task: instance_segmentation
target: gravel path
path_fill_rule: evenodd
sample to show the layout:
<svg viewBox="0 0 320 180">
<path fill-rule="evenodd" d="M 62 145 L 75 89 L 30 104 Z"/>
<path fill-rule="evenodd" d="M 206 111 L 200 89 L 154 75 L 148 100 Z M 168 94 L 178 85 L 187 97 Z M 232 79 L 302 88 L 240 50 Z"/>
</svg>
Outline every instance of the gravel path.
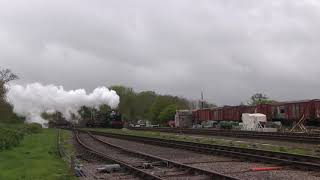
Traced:
<svg viewBox="0 0 320 180">
<path fill-rule="evenodd" d="M 317 177 L 314 172 L 309 172 L 286 169 L 285 167 L 281 170 L 258 172 L 250 172 L 250 169 L 254 167 L 273 167 L 273 165 L 264 164 L 260 163 L 242 162 L 237 159 L 211 155 L 201 154 L 191 151 L 172 148 L 156 146 L 142 143 L 99 136 L 99 138 L 116 145 L 133 150 L 142 152 L 165 158 L 205 169 L 227 174 L 241 179 L 252 180 L 272 179 L 273 180 L 277 179 L 306 180 L 316 180 L 320 179 L 319 173 Z"/>
</svg>

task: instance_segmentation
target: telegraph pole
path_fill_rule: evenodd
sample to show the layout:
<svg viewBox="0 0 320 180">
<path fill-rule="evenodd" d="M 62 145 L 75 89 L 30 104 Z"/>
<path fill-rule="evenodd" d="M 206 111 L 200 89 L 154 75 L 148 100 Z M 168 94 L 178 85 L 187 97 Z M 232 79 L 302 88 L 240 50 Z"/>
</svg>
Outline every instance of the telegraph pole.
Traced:
<svg viewBox="0 0 320 180">
<path fill-rule="evenodd" d="M 201 90 L 201 109 L 205 108 L 204 107 L 204 101 L 203 92 Z"/>
</svg>

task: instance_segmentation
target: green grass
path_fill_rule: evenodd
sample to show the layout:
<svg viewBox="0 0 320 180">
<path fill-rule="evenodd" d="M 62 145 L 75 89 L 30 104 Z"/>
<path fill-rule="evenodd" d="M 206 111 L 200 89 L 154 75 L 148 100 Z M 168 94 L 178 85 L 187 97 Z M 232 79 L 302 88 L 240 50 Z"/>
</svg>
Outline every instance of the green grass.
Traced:
<svg viewBox="0 0 320 180">
<path fill-rule="evenodd" d="M 68 165 L 62 161 L 58 156 L 56 152 L 56 138 L 57 132 L 53 129 L 43 129 L 41 133 L 34 134 L 25 136 L 23 140 L 19 146 L 12 149 L 0 152 L 0 179 L 7 180 L 64 180 L 75 179 L 70 175 Z"/>
<path fill-rule="evenodd" d="M 318 156 L 315 153 L 314 149 L 296 148 L 284 146 L 269 145 L 257 144 L 248 142 L 228 140 L 221 138 L 202 137 L 198 137 L 187 135 L 181 135 L 177 134 L 160 132 L 146 131 L 138 131 L 126 129 L 113 129 L 97 128 L 89 129 L 91 128 L 87 128 L 85 129 L 92 130 L 114 133 L 132 135 L 147 137 L 149 137 L 176 140 L 183 141 L 200 143 L 218 145 L 231 146 L 243 148 L 248 148 L 266 150 L 278 152 L 282 152 L 294 154 L 305 155 Z"/>
<path fill-rule="evenodd" d="M 25 135 L 36 133 L 40 133 L 42 129 L 40 124 L 8 124 L 0 123 L 0 151 L 9 149 L 19 145 Z"/>
<path fill-rule="evenodd" d="M 72 132 L 68 130 L 61 130 L 61 139 L 63 143 L 62 142 L 63 146 L 63 147 L 67 155 L 71 156 L 75 155 L 75 149 L 72 143 L 71 144 L 72 140 L 71 142 L 72 136 Z"/>
</svg>

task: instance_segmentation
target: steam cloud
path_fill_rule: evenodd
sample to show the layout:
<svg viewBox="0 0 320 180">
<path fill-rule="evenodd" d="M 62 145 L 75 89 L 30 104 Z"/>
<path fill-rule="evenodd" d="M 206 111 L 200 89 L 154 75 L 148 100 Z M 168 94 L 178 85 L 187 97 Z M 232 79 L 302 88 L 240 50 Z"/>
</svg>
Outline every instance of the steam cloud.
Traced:
<svg viewBox="0 0 320 180">
<path fill-rule="evenodd" d="M 33 83 L 25 86 L 17 85 L 10 85 L 9 90 L 7 94 L 7 101 L 14 106 L 14 112 L 21 116 L 26 117 L 27 122 L 35 122 L 44 125 L 47 121 L 41 117 L 41 113 L 48 112 L 48 113 L 58 111 L 62 113 L 67 120 L 71 120 L 71 114 L 78 115 L 78 110 L 83 106 L 93 107 L 97 108 L 101 105 L 106 104 L 113 108 L 117 107 L 119 103 L 119 97 L 116 92 L 105 87 L 98 87 L 91 93 L 88 95 L 84 89 L 79 89 L 75 90 L 65 91 L 62 86 L 48 85 L 43 85 L 39 83 Z"/>
</svg>

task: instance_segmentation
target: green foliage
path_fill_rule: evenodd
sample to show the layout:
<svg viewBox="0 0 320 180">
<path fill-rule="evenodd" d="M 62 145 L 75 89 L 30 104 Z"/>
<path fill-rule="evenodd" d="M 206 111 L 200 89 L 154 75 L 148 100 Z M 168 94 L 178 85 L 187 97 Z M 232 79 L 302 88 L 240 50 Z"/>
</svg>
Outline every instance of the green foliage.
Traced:
<svg viewBox="0 0 320 180">
<path fill-rule="evenodd" d="M 152 91 L 144 91 L 137 93 L 132 88 L 121 86 L 113 86 L 109 89 L 115 90 L 120 97 L 119 111 L 122 113 L 123 119 L 129 122 L 135 122 L 140 119 L 145 120 L 150 120 L 156 123 L 161 123 L 159 118 L 160 113 L 165 110 L 164 109 L 170 105 L 174 105 L 178 108 L 183 109 L 189 109 L 189 101 L 185 99 L 168 95 L 159 95 Z"/>
<path fill-rule="evenodd" d="M 135 109 L 137 113 L 138 116 L 137 119 L 149 119 L 150 121 L 151 117 L 150 108 L 154 102 L 157 97 L 157 95 L 155 92 L 149 91 L 144 91 L 137 94 L 137 106 Z"/>
<path fill-rule="evenodd" d="M 33 123 L 35 124 L 23 124 L 19 125 L 5 124 L 0 124 L 0 151 L 3 150 L 9 149 L 18 145 L 19 145 L 20 142 L 26 134 L 40 133 L 42 129 L 41 125 L 37 124 Z"/>
<path fill-rule="evenodd" d="M 1 69 L 0 67 L 0 123 L 15 123 L 22 122 L 23 120 L 23 118 L 19 118 L 14 112 L 13 114 L 13 109 L 11 105 L 7 103 L 6 98 L 6 94 L 7 90 L 5 84 L 13 80 L 18 79 L 18 76 L 12 73 L 11 70 L 7 69 Z"/>
<path fill-rule="evenodd" d="M 84 106 L 82 106 L 78 112 L 79 114 L 82 118 L 83 119 L 89 119 L 91 116 L 91 108 Z"/>
<path fill-rule="evenodd" d="M 177 97 L 170 96 L 166 95 L 167 96 L 158 96 L 150 108 L 151 118 L 152 122 L 156 124 L 164 124 L 162 120 L 160 118 L 159 120 L 160 114 L 161 112 L 165 110 L 166 107 L 171 106 L 169 105 L 174 105 L 175 109 L 175 110 L 180 109 L 186 109 L 190 108 L 188 106 L 189 102 L 187 100 Z M 172 108 L 174 106 L 170 107 Z"/>
<path fill-rule="evenodd" d="M 173 120 L 174 120 L 175 114 L 177 109 L 177 105 L 173 104 L 172 104 L 168 106 L 161 111 L 158 118 L 161 125 L 162 124 L 166 124 L 168 121 Z"/>
<path fill-rule="evenodd" d="M 40 133 L 42 131 L 42 127 L 41 124 L 36 123 L 33 123 L 29 124 L 25 124 L 23 130 L 24 133 L 29 134 Z"/>
<path fill-rule="evenodd" d="M 5 102 L 1 102 L 0 100 L 0 123 L 21 123 L 25 120 L 23 119 L 25 118 L 19 117 L 13 112 L 13 109 L 11 105 Z"/>
<path fill-rule="evenodd" d="M 233 126 L 237 126 L 240 124 L 238 122 L 228 121 L 223 121 L 219 122 L 218 126 L 222 129 L 232 129 Z"/>
<path fill-rule="evenodd" d="M 107 105 L 101 105 L 99 108 L 100 111 L 104 113 L 110 112 L 111 108 Z"/>
<path fill-rule="evenodd" d="M 74 144 L 72 143 L 73 139 L 72 131 L 66 130 L 60 130 L 61 132 L 61 140 L 63 145 L 64 151 L 65 149 L 66 154 L 73 156 L 77 153 L 76 152 Z"/>
<path fill-rule="evenodd" d="M 1 171 L 0 175 L 0 179 L 7 180 L 66 180 L 77 179 L 72 176 L 66 163 L 56 155 L 56 139 L 57 135 L 56 130 L 52 129 L 43 129 L 42 133 L 34 134 L 25 137 L 19 146 L 11 150 L 7 151 L 0 152 L 0 167 Z"/>
<path fill-rule="evenodd" d="M 257 93 L 252 96 L 251 97 L 248 103 L 250 105 L 268 104 L 273 102 L 275 101 L 271 100 L 268 96 L 267 98 L 267 95 L 261 93 Z"/>
<path fill-rule="evenodd" d="M 119 110 L 122 114 L 122 118 L 127 121 L 131 121 L 136 120 L 137 115 L 135 109 L 137 108 L 135 107 L 137 104 L 136 97 L 136 93 L 134 92 L 132 88 L 121 86 L 113 86 L 109 89 L 115 90 L 120 97 L 120 103 L 118 108 Z"/>
<path fill-rule="evenodd" d="M 8 149 L 12 147 L 17 146 L 19 144 L 23 137 L 23 133 L 18 132 L 11 129 L 3 128 L 1 128 L 0 131 L 1 136 L 0 137 L 0 151 L 3 150 Z"/>
</svg>

